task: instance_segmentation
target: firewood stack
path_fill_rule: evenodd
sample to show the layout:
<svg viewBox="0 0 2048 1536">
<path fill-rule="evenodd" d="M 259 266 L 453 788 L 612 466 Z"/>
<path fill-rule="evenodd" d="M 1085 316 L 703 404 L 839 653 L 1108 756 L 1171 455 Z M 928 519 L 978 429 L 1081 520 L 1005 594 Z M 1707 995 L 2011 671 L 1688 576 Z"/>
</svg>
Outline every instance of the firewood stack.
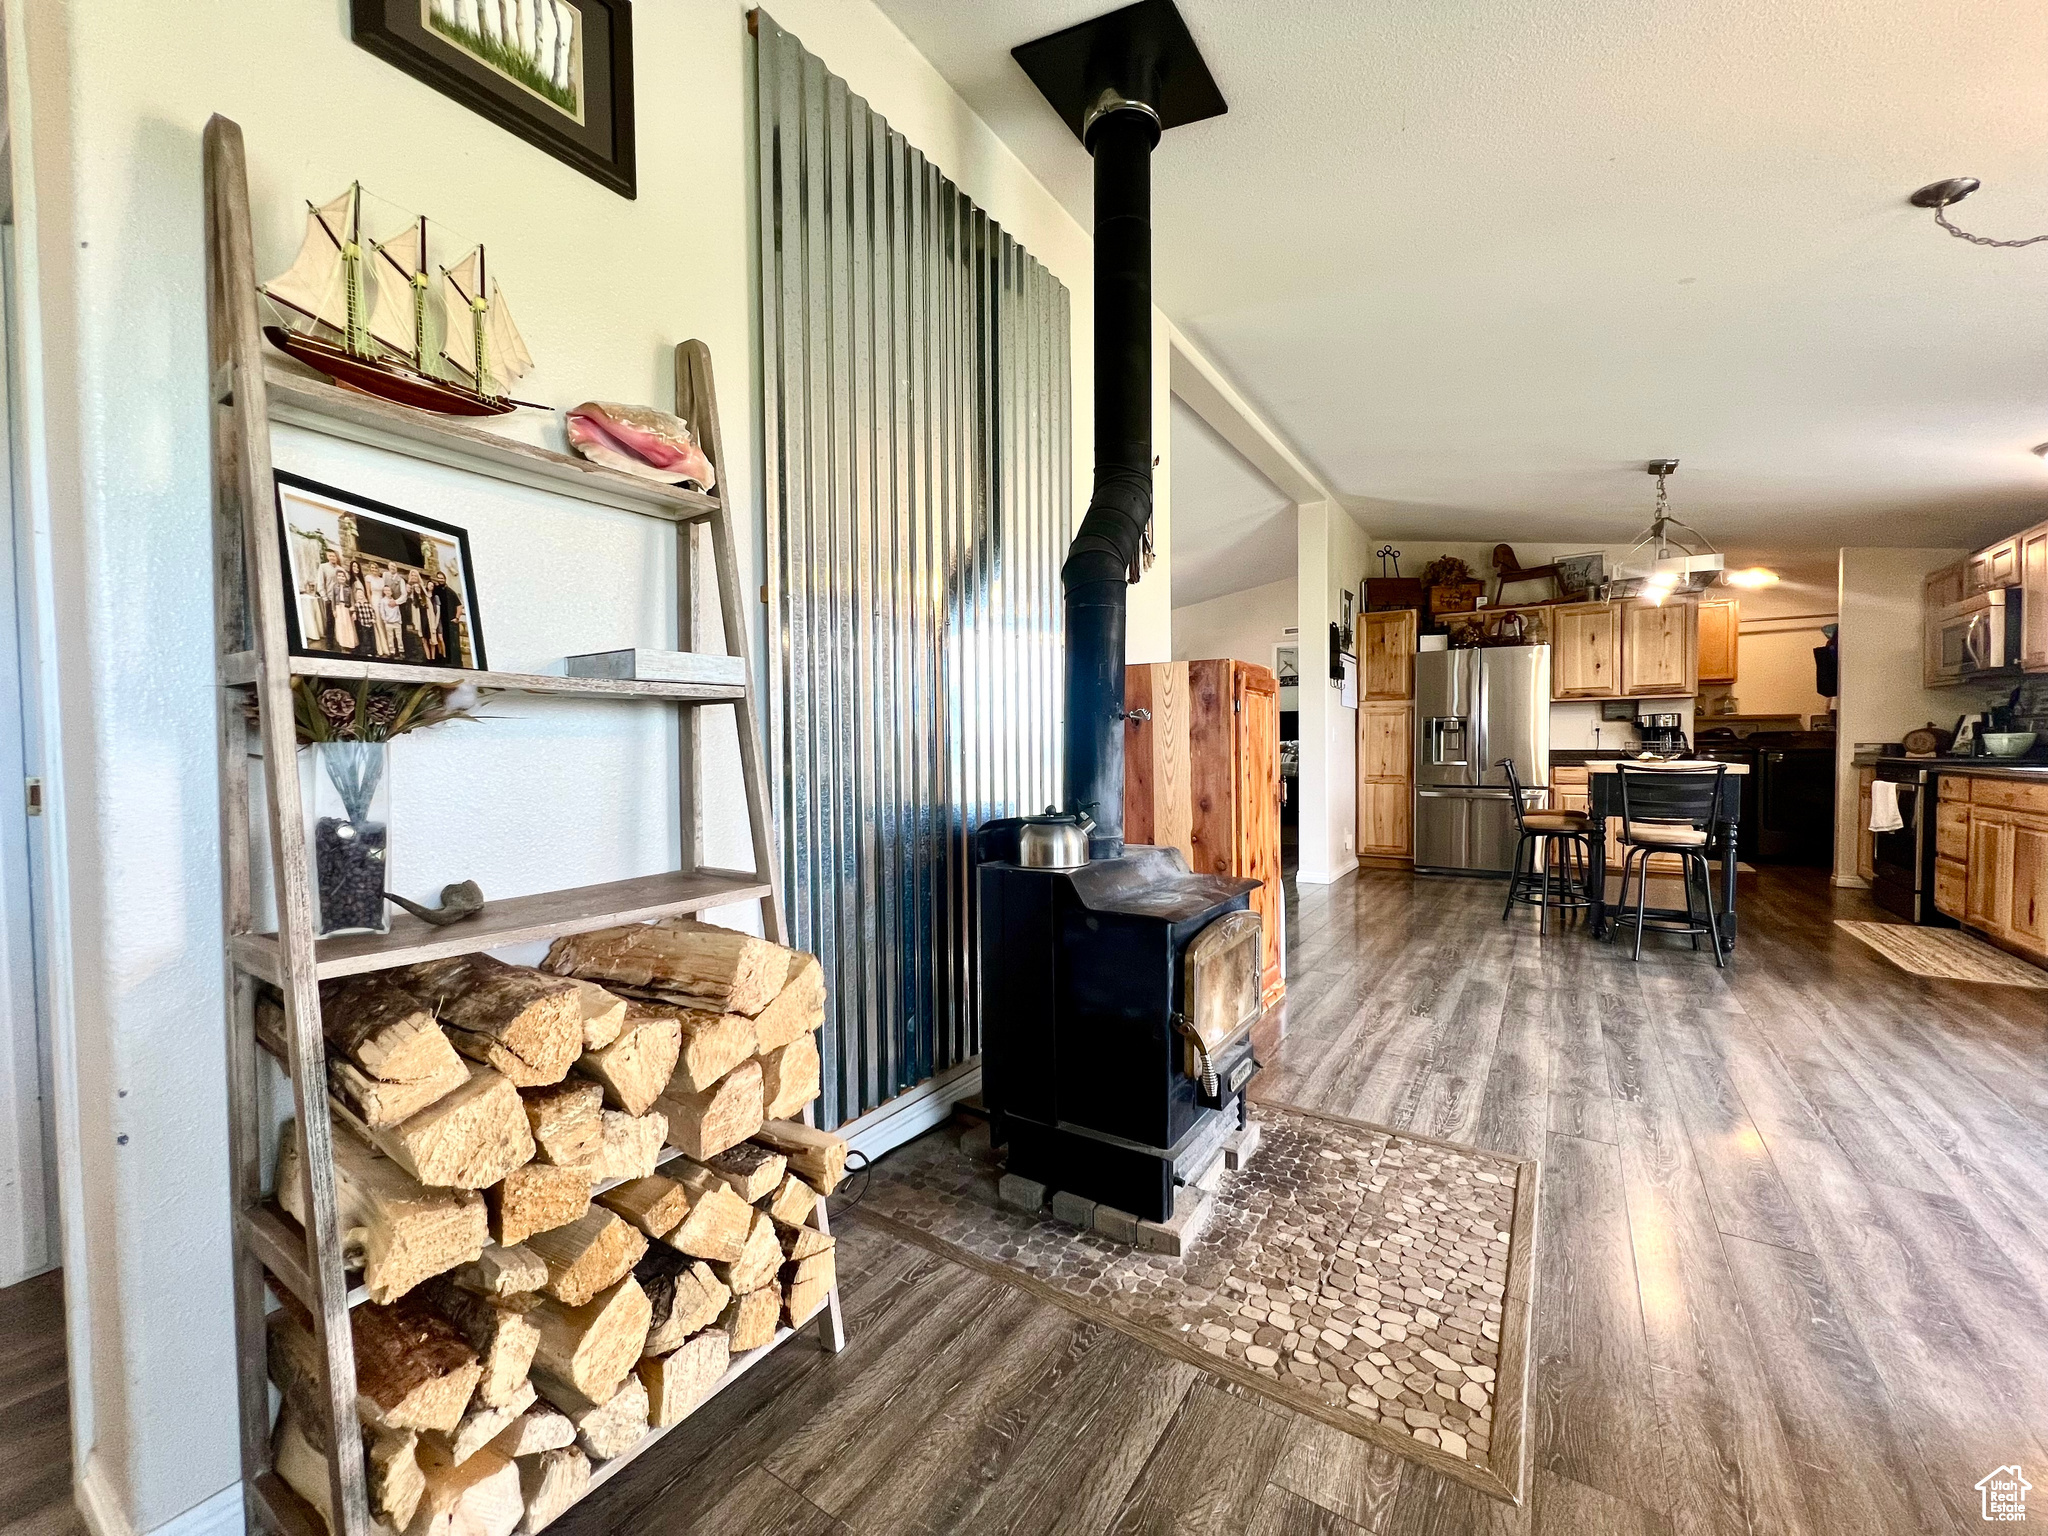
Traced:
<svg viewBox="0 0 2048 1536">
<path fill-rule="evenodd" d="M 373 1518 L 404 1536 L 538 1533 L 587 1490 L 594 1467 L 686 1417 L 722 1381 L 733 1358 L 816 1316 L 835 1288 L 833 1241 L 812 1215 L 844 1175 L 845 1143 L 801 1119 L 819 1090 L 824 983 L 817 959 L 745 934 L 681 918 L 562 938 L 535 969 L 473 955 L 322 984 L 337 1197 L 345 1252 L 369 1298 L 351 1312 L 360 1420 Z M 288 1296 L 270 1318 L 269 1371 L 283 1398 L 273 1445 L 278 1474 L 330 1522 L 317 1331 L 303 1306 Z M 276 1177 L 279 1204 L 300 1221 L 306 1210 L 294 1135 L 286 1128 Z M 269 999 L 258 1004 L 258 1040 L 284 1057 L 283 1009 Z"/>
</svg>

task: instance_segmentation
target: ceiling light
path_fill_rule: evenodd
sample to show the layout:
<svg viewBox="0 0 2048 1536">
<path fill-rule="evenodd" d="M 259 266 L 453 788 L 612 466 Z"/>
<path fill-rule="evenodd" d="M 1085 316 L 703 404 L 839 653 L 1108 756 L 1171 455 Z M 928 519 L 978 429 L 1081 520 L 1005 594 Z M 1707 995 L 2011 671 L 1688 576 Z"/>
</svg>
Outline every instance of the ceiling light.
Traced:
<svg viewBox="0 0 2048 1536">
<path fill-rule="evenodd" d="M 2035 445 L 2030 451 L 2037 456 L 2048 458 L 2048 441 L 2040 444 Z"/>
<path fill-rule="evenodd" d="M 1617 563 L 1616 580 L 1636 582 L 1644 595 L 1657 602 L 1674 590 L 1701 591 L 1721 575 L 1726 561 L 1698 531 L 1669 514 L 1667 477 L 1679 467 L 1676 459 L 1649 460 L 1645 469 L 1657 479 L 1656 505 L 1652 524 Z"/>
<path fill-rule="evenodd" d="M 1945 179 L 1922 187 L 1909 196 L 1909 202 L 1915 206 L 1933 209 L 1936 224 L 1953 236 L 1978 246 L 2001 248 L 2018 248 L 2048 240 L 2048 234 L 2013 240 L 1999 240 L 1966 232 L 1949 221 L 1945 214 L 1946 207 L 1961 201 L 1980 187 L 1981 183 L 1977 178 L 1965 176 Z"/>
<path fill-rule="evenodd" d="M 1775 586 L 1781 580 L 1776 572 L 1762 567 L 1754 567 L 1743 570 L 1728 572 L 1722 578 L 1726 585 L 1749 589 L 1757 589 Z"/>
</svg>

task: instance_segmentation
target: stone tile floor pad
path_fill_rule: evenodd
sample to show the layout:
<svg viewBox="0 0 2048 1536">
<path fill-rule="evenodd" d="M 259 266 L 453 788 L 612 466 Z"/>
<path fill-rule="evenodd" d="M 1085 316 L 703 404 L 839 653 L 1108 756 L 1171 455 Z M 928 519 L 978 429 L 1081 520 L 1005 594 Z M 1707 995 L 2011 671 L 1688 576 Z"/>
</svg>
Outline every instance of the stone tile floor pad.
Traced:
<svg viewBox="0 0 2048 1536">
<path fill-rule="evenodd" d="M 890 1154 L 875 1166 L 861 1209 L 899 1232 L 993 1272 L 1020 1275 L 1049 1298 L 1501 1498 L 1520 1497 L 1536 1164 L 1279 1105 L 1260 1105 L 1263 1144 L 1247 1170 L 1223 1175 L 1213 1222 L 1188 1256 L 1177 1259 L 1122 1247 L 1094 1233 L 1000 1207 L 994 1169 L 965 1157 L 950 1126 Z"/>
</svg>

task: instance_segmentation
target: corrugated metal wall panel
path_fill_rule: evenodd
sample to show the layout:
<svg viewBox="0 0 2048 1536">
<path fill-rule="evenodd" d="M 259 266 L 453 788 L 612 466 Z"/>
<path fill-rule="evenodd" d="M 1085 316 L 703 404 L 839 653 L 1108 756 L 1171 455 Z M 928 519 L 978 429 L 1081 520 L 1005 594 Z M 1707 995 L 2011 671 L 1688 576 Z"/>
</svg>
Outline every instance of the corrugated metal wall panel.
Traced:
<svg viewBox="0 0 2048 1536">
<path fill-rule="evenodd" d="M 768 738 L 793 942 L 821 955 L 832 1001 L 824 1041 L 824 1124 L 847 1121 L 979 1051 L 971 938 L 971 835 L 985 819 L 1037 809 L 1058 798 L 1060 613 L 1058 573 L 1071 525 L 1069 306 L 1066 288 L 763 11 L 757 13 L 757 132 L 769 658 Z"/>
</svg>

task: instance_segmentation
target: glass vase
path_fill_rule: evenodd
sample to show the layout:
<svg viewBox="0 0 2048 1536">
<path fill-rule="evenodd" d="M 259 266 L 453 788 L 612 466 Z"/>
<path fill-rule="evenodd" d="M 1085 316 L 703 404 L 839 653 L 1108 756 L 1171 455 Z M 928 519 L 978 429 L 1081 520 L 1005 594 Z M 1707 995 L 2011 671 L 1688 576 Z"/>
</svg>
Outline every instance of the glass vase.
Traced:
<svg viewBox="0 0 2048 1536">
<path fill-rule="evenodd" d="M 389 904 L 385 901 L 389 810 L 388 743 L 335 741 L 311 743 L 312 786 L 305 798 L 307 840 L 312 859 L 316 932 L 322 937 L 339 934 L 389 932 Z"/>
</svg>

